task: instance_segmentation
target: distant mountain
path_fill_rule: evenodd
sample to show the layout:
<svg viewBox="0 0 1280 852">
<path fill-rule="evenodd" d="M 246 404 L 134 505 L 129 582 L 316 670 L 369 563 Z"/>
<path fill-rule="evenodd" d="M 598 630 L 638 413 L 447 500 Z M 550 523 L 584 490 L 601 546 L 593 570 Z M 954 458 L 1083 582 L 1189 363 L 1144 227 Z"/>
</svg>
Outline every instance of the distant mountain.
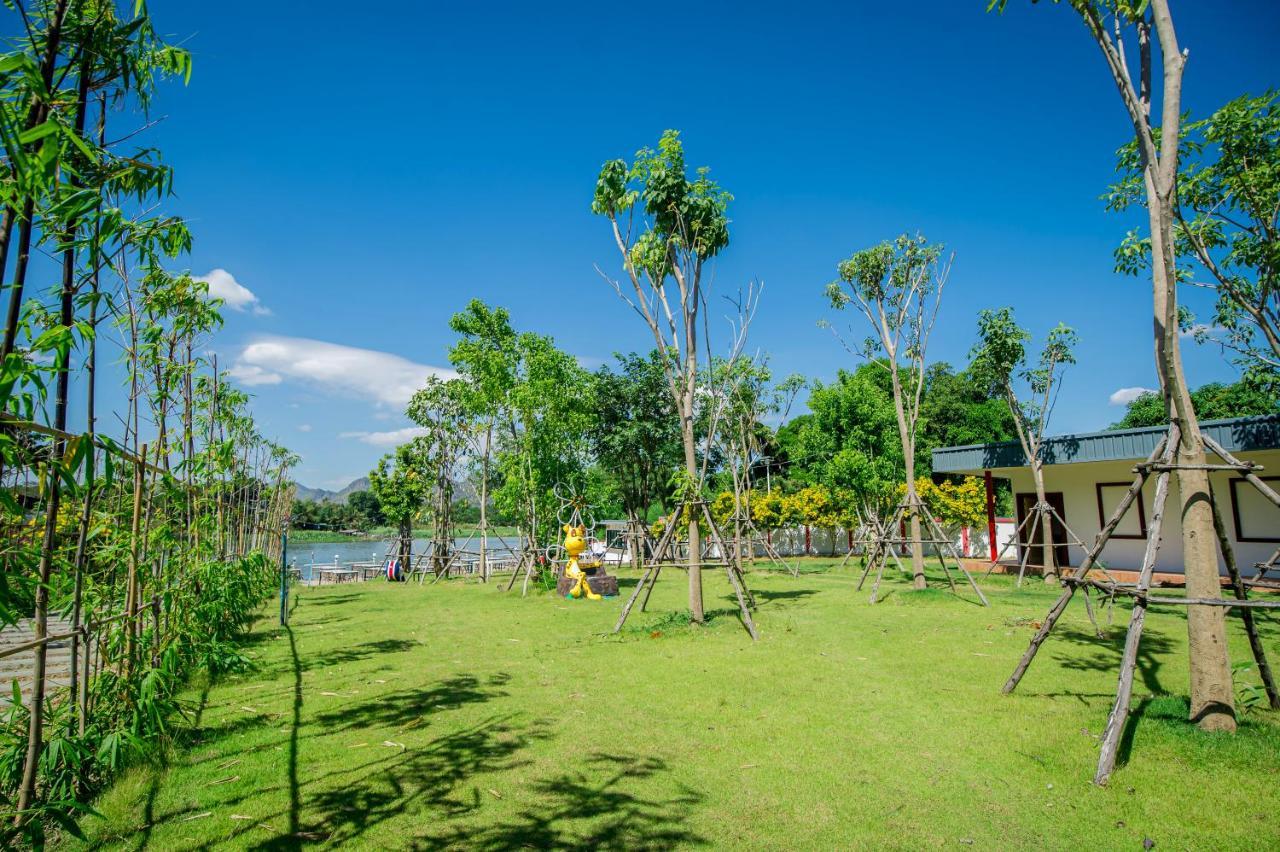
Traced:
<svg viewBox="0 0 1280 852">
<path fill-rule="evenodd" d="M 296 493 L 296 499 L 316 502 L 339 503 L 345 503 L 349 495 L 355 492 L 367 490 L 369 486 L 369 481 L 367 477 L 359 477 L 337 492 L 320 488 L 311 488 L 295 481 Z"/>
<path fill-rule="evenodd" d="M 367 477 L 361 477 L 354 480 L 339 491 L 333 491 L 321 488 L 311 488 L 295 481 L 296 499 L 317 502 L 345 504 L 349 495 L 355 492 L 368 490 L 370 484 Z M 465 481 L 455 482 L 454 499 L 464 501 L 472 505 L 479 505 L 479 493 L 471 482 Z"/>
</svg>

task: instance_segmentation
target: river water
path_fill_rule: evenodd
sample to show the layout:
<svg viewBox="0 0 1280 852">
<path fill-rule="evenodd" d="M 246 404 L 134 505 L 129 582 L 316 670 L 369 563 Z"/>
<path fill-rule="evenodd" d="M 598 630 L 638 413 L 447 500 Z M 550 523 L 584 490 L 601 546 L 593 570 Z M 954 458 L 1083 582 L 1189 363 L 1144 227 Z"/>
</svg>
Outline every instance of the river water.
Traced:
<svg viewBox="0 0 1280 852">
<path fill-rule="evenodd" d="M 312 579 L 313 572 L 323 568 L 355 562 L 383 561 L 392 543 L 383 540 L 371 539 L 345 542 L 289 542 L 287 560 L 290 566 L 300 569 L 303 581 Z M 507 555 L 506 547 L 518 548 L 518 540 L 513 537 L 508 538 L 489 536 L 489 551 L 495 558 Z M 479 537 L 468 540 L 464 538 L 454 539 L 454 549 L 465 547 L 470 551 L 479 551 Z M 430 539 L 414 538 L 413 551 L 415 555 L 427 551 L 430 545 Z"/>
</svg>

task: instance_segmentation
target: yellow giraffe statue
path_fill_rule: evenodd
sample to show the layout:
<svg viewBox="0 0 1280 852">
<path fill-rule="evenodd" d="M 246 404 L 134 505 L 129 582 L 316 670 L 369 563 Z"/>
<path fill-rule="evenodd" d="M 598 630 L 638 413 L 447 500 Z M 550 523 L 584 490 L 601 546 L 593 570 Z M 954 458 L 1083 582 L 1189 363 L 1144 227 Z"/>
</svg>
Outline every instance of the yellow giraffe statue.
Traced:
<svg viewBox="0 0 1280 852">
<path fill-rule="evenodd" d="M 568 561 L 565 571 L 565 576 L 575 581 L 575 584 L 565 597 L 579 598 L 584 596 L 591 600 L 602 600 L 601 596 L 591 590 L 587 576 L 581 569 L 578 558 L 586 548 L 586 531 L 583 525 L 574 526 L 570 524 L 564 524 L 563 529 L 566 535 L 563 546 L 568 557 Z"/>
</svg>

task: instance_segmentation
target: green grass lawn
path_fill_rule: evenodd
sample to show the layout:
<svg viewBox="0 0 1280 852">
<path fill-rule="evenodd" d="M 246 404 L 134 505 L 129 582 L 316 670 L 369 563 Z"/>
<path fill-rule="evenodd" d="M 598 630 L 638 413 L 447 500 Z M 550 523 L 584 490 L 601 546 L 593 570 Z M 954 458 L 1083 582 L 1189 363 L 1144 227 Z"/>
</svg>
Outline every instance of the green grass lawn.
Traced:
<svg viewBox="0 0 1280 852">
<path fill-rule="evenodd" d="M 570 601 L 454 581 L 428 586 L 376 583 L 298 590 L 290 630 L 281 630 L 265 615 L 250 639 L 256 670 L 190 690 L 194 730 L 165 767 L 139 767 L 122 778 L 95 805 L 104 818 L 84 820 L 92 846 L 167 849 L 332 846 L 355 848 L 662 848 L 706 846 L 769 849 L 921 847 L 1140 849 L 1148 837 L 1161 849 L 1275 848 L 1280 842 L 1280 725 L 1271 713 L 1250 713 L 1235 737 L 1202 735 L 1186 724 L 1185 619 L 1162 612 L 1148 618 L 1129 743 L 1108 789 L 1091 785 L 1099 735 L 1111 703 L 1128 610 L 1118 609 L 1105 641 L 1094 640 L 1083 606 L 1075 602 L 1014 696 L 999 691 L 1055 593 L 1035 581 L 1019 592 L 1003 577 L 984 583 L 993 607 L 985 609 L 936 589 L 916 594 L 896 575 L 883 602 L 871 607 L 848 571 L 750 575 L 762 641 L 753 645 L 738 620 L 724 575 L 707 573 L 708 627 L 682 625 L 685 576 L 672 570 L 621 636 L 608 636 L 623 601 Z M 1232 620 L 1232 659 L 1249 659 L 1243 634 Z M 1267 648 L 1280 659 L 1280 632 L 1265 618 Z"/>
</svg>

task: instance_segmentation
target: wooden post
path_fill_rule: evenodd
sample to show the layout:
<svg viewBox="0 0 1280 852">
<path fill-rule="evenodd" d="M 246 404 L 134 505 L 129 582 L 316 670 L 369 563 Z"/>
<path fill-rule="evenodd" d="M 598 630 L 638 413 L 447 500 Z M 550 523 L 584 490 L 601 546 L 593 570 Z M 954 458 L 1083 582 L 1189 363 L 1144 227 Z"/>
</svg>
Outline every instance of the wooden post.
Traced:
<svg viewBox="0 0 1280 852">
<path fill-rule="evenodd" d="M 1121 737 L 1129 712 L 1138 652 L 1148 604 L 1145 595 L 1135 598 L 1121 663 L 1114 705 L 1103 733 L 1094 784 L 1102 786 L 1106 784 L 1114 769 Z M 1158 473 L 1152 519 L 1137 589 L 1143 593 L 1148 589 L 1154 570 L 1160 539 L 1165 504 L 1168 493 L 1169 471 Z M 1170 445 L 1177 446 L 1171 436 Z"/>
<path fill-rule="evenodd" d="M 861 591 L 865 583 L 867 577 L 872 568 L 875 561 L 880 558 L 880 552 L 883 545 L 881 541 L 877 539 L 869 550 L 865 553 L 863 570 L 856 588 L 857 591 Z"/>
<path fill-rule="evenodd" d="M 1280 697 L 1251 610 L 1247 608 L 1240 608 L 1240 614 L 1249 642 L 1271 709 L 1280 709 Z M 1248 598 L 1247 592 L 1236 561 L 1219 507 L 1210 484 L 1210 493 L 1215 531 L 1236 599 L 1242 601 Z"/>
<path fill-rule="evenodd" d="M 1255 474 L 1248 466 L 1241 462 L 1217 442 L 1206 435 L 1202 435 L 1205 444 L 1214 452 L 1230 464 L 1242 477 L 1256 488 L 1262 495 L 1276 506 L 1280 508 L 1280 495 Z"/>
<path fill-rule="evenodd" d="M 1028 518 L 1030 522 L 1026 541 L 1023 547 L 1023 551 L 1016 583 L 1016 587 L 1020 588 L 1022 584 L 1032 547 L 1038 530 L 1043 530 L 1042 513 L 1037 502 L 1036 507 Z"/>
<path fill-rule="evenodd" d="M 948 548 L 956 559 L 959 570 L 963 573 L 981 602 L 985 606 L 990 606 L 989 601 L 965 566 L 963 561 L 953 542 L 946 536 L 944 531 L 933 517 L 931 512 L 926 511 L 925 515 L 931 525 L 932 533 L 936 541 L 945 541 Z M 950 569 L 946 564 L 939 551 L 939 558 L 942 563 L 953 592 L 958 594 Z"/>
<path fill-rule="evenodd" d="M 999 561 L 1010 546 L 1021 547 L 1022 537 L 1023 533 L 1027 524 L 1031 519 L 1030 514 L 1021 521 L 1015 529 L 1014 534 L 1002 545 L 992 561 L 984 575 L 984 579 L 993 572 Z"/>
<path fill-rule="evenodd" d="M 612 633 L 618 633 L 624 625 L 634 604 L 648 583 L 650 592 L 645 596 L 645 606 L 651 593 L 653 583 L 655 583 L 663 561 L 673 542 L 677 526 L 676 522 L 683 510 L 683 504 L 676 512 L 672 514 L 652 555 L 652 561 L 646 563 L 645 571 L 635 589 L 625 605 Z"/>
<path fill-rule="evenodd" d="M 997 528 L 995 510 L 996 503 L 992 472 L 984 469 L 984 479 L 988 532 L 989 551 L 992 563 L 996 562 L 998 557 L 996 540 L 997 536 Z"/>
<path fill-rule="evenodd" d="M 1013 672 L 1002 688 L 1002 693 L 1009 694 L 1016 688 L 1043 643 L 1065 610 L 1077 588 L 1076 583 L 1067 583 L 1063 591 L 1050 609 L 1026 651 Z M 1116 528 L 1129 508 L 1136 499 L 1148 475 L 1148 469 L 1139 465 L 1133 482 L 1112 515 L 1097 536 L 1093 545 L 1073 575 L 1073 579 L 1084 580 Z M 1161 457 L 1169 458 L 1173 454 L 1167 448 L 1177 446 L 1177 425 L 1172 425 L 1169 434 L 1159 442 L 1147 459 L 1148 464 Z"/>
<path fill-rule="evenodd" d="M 753 597 L 745 585 L 741 572 L 741 553 L 735 550 L 731 559 L 727 555 L 725 537 L 712 516 L 707 504 L 703 501 L 701 505 L 703 514 L 713 538 L 720 550 L 722 558 L 725 558 L 727 575 L 738 602 L 743 623 L 754 642 L 758 640 L 758 635 L 749 609 L 755 605 Z"/>
</svg>

